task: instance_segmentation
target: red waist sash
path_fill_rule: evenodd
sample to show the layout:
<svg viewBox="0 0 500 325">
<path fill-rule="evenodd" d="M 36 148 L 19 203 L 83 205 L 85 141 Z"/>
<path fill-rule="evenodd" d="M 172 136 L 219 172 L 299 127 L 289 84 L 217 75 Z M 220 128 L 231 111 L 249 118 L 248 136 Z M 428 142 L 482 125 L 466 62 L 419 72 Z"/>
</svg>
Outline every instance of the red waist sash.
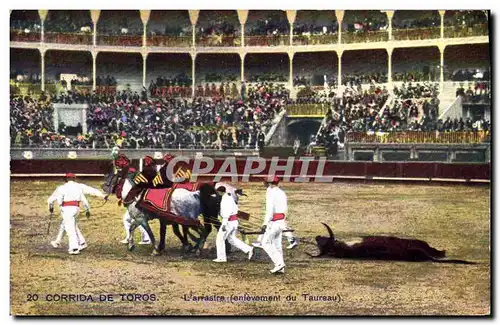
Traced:
<svg viewBox="0 0 500 325">
<path fill-rule="evenodd" d="M 285 214 L 283 213 L 277 213 L 273 214 L 273 217 L 271 221 L 276 221 L 285 219 Z"/>
<path fill-rule="evenodd" d="M 236 221 L 238 220 L 238 216 L 239 215 L 235 214 L 230 216 L 228 221 Z"/>
<path fill-rule="evenodd" d="M 74 206 L 79 207 L 79 203 L 81 202 L 78 201 L 64 201 L 62 204 L 63 207 L 70 206 Z"/>
</svg>

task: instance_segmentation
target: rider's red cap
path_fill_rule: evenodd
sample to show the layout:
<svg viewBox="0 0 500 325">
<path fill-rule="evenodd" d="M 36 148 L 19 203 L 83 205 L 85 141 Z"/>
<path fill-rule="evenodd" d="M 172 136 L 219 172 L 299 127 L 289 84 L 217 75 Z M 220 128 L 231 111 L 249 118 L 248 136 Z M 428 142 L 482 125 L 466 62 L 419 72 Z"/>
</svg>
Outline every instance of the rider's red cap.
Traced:
<svg viewBox="0 0 500 325">
<path fill-rule="evenodd" d="M 148 156 L 144 157 L 144 165 L 145 167 L 150 166 L 155 164 L 156 162 L 151 156 Z"/>
<path fill-rule="evenodd" d="M 163 158 L 165 162 L 168 162 L 175 158 L 175 156 L 171 154 L 165 154 Z"/>
<path fill-rule="evenodd" d="M 72 173 L 66 173 L 65 177 L 68 178 L 76 178 L 76 175 Z"/>
<path fill-rule="evenodd" d="M 274 184 L 278 184 L 280 180 L 278 176 L 274 176 L 270 181 L 269 178 L 265 181 L 268 183 Z"/>
</svg>

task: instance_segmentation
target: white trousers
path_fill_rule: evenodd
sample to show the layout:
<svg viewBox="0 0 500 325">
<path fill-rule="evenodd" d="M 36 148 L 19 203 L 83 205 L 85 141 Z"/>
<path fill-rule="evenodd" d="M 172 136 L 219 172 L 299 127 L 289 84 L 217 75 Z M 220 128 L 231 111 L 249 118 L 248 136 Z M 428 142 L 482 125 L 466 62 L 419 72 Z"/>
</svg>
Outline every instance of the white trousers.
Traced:
<svg viewBox="0 0 500 325">
<path fill-rule="evenodd" d="M 294 237 L 293 232 L 289 231 L 291 232 L 283 232 L 283 236 L 286 237 L 286 238 L 289 243 L 290 244 L 296 240 L 295 235 Z M 284 230 L 288 230 L 293 228 L 289 227 L 285 219 L 282 221 L 285 223 L 285 227 Z M 259 235 L 256 241 L 262 243 L 262 240 L 264 235 Z"/>
<path fill-rule="evenodd" d="M 225 260 L 226 258 L 226 250 L 225 243 L 226 239 L 233 246 L 237 248 L 245 253 L 250 253 L 251 247 L 236 237 L 236 233 L 238 226 L 239 222 L 236 220 L 233 221 L 229 221 L 226 226 L 226 231 L 222 231 L 222 226 L 219 230 L 216 238 L 217 258 Z"/>
<path fill-rule="evenodd" d="M 60 244 L 61 243 L 65 232 L 64 221 L 61 221 L 61 222 L 58 234 L 55 241 Z M 78 224 L 76 224 L 76 231 L 79 242 L 79 245 L 83 245 L 85 243 L 85 239 L 78 226 Z"/>
<path fill-rule="evenodd" d="M 85 243 L 85 239 L 82 234 L 77 224 L 77 216 L 79 212 L 79 207 L 71 206 L 61 207 L 61 214 L 63 218 L 58 235 L 56 241 L 58 242 L 62 241 L 65 230 L 68 236 L 68 251 L 71 251 L 77 249 L 84 243 Z"/>
<path fill-rule="evenodd" d="M 128 208 L 123 216 L 123 223 L 126 235 L 126 239 L 129 239 L 130 237 L 130 231 L 129 231 L 132 220 L 128 211 Z M 150 240 L 149 236 L 142 226 L 137 227 L 140 229 L 141 235 L 141 240 L 145 242 L 151 241 Z"/>
<path fill-rule="evenodd" d="M 271 259 L 276 266 L 285 264 L 284 263 L 282 245 L 283 230 L 285 230 L 287 226 L 286 225 L 285 220 L 280 220 L 276 221 L 271 221 L 268 225 L 262 239 L 262 247 Z"/>
</svg>

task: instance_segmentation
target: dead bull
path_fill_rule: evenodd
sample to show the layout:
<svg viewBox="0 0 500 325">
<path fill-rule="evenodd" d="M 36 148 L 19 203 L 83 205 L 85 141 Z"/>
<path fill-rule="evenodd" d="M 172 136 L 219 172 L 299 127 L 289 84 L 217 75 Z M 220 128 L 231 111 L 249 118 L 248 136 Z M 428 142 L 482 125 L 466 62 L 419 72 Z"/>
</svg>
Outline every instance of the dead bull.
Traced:
<svg viewBox="0 0 500 325">
<path fill-rule="evenodd" d="M 362 242 L 351 245 L 349 245 L 342 241 L 336 240 L 332 230 L 327 224 L 323 223 L 329 233 L 329 237 L 321 236 L 316 236 L 316 243 L 320 251 L 318 255 L 307 254 L 313 257 L 327 257 L 357 259 L 378 260 L 386 260 L 420 262 L 429 261 L 441 263 L 470 264 L 476 264 L 473 262 L 454 259 L 442 260 L 445 256 L 445 250 L 440 251 L 434 248 L 424 241 L 415 239 L 406 239 L 390 236 L 363 236 Z"/>
</svg>

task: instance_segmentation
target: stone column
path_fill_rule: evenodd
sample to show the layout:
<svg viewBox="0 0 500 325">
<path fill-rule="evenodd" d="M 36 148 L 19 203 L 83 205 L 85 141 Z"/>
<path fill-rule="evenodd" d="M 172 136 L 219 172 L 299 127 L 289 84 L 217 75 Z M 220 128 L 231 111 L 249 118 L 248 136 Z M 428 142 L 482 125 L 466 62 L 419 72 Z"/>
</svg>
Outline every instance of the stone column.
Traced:
<svg viewBox="0 0 500 325">
<path fill-rule="evenodd" d="M 90 10 L 92 22 L 93 22 L 93 46 L 97 46 L 97 25 L 100 15 L 101 10 Z"/>
<path fill-rule="evenodd" d="M 341 64 L 343 52 L 343 50 L 339 50 L 337 54 L 338 56 L 338 71 L 337 82 L 337 86 L 338 90 L 341 86 L 342 84 L 342 73 Z"/>
<path fill-rule="evenodd" d="M 143 84 L 142 82 L 144 88 L 146 88 L 146 83 L 147 61 L 148 53 L 145 51 L 144 51 L 140 54 L 142 54 L 143 62 Z"/>
<path fill-rule="evenodd" d="M 290 46 L 294 45 L 293 44 L 293 28 L 296 17 L 297 11 L 295 10 L 287 10 L 286 13 L 288 21 L 290 25 Z"/>
<path fill-rule="evenodd" d="M 143 39 L 142 46 L 145 47 L 147 46 L 147 24 L 149 20 L 150 16 L 151 10 L 140 10 L 140 14 L 141 20 L 143 24 Z"/>
<path fill-rule="evenodd" d="M 38 50 L 40 50 L 41 58 L 41 90 L 44 91 L 45 91 L 45 57 L 46 49 L 42 47 Z"/>
<path fill-rule="evenodd" d="M 195 79 L 195 68 L 196 54 L 195 52 L 191 52 L 192 64 L 192 96 L 194 99 L 195 95 L 195 87 L 196 83 Z"/>
<path fill-rule="evenodd" d="M 293 82 L 293 63 L 294 53 L 290 51 L 288 51 L 289 61 L 289 85 L 290 93 L 293 98 L 295 98 L 295 94 Z"/>
<path fill-rule="evenodd" d="M 342 23 L 345 11 L 343 10 L 335 10 L 337 20 L 338 24 L 338 44 L 342 44 L 341 43 Z"/>
<path fill-rule="evenodd" d="M 388 88 L 391 93 L 392 93 L 393 86 L 392 73 L 392 56 L 393 48 L 386 48 L 388 56 Z"/>
<path fill-rule="evenodd" d="M 96 89 L 96 63 L 98 52 L 99 51 L 94 50 L 90 53 L 92 54 L 93 62 L 93 68 L 92 72 L 93 84 L 92 88 L 94 92 Z"/>
<path fill-rule="evenodd" d="M 196 45 L 196 35 L 195 37 L 196 31 L 196 26 L 199 15 L 199 10 L 189 10 L 189 14 L 190 20 L 192 27 L 192 47 L 194 48 Z M 194 58 L 193 61 L 194 63 Z"/>
<path fill-rule="evenodd" d="M 394 11 L 392 10 L 387 10 L 389 11 L 385 11 L 385 12 L 387 16 L 388 22 L 388 39 L 390 42 L 393 38 L 392 33 L 392 19 L 394 15 Z"/>
<path fill-rule="evenodd" d="M 241 27 L 241 46 L 245 46 L 245 36 L 244 38 L 245 30 L 245 26 L 248 16 L 248 14 L 249 10 L 237 10 L 237 12 L 239 20 Z"/>
<path fill-rule="evenodd" d="M 446 45 L 442 44 L 439 45 L 440 55 L 440 93 L 442 93 L 444 85 L 444 54 Z"/>
<path fill-rule="evenodd" d="M 241 69 L 240 71 L 241 73 L 241 82 L 243 82 L 245 81 L 244 66 L 245 58 L 246 54 L 242 52 L 240 52 Z"/>
<path fill-rule="evenodd" d="M 440 36 L 442 40 L 444 37 L 444 20 L 445 10 L 439 10 L 440 18 Z"/>
<path fill-rule="evenodd" d="M 39 17 L 41 21 L 41 43 L 45 42 L 44 41 L 44 23 L 46 19 L 48 14 L 48 10 L 38 10 Z"/>
</svg>

